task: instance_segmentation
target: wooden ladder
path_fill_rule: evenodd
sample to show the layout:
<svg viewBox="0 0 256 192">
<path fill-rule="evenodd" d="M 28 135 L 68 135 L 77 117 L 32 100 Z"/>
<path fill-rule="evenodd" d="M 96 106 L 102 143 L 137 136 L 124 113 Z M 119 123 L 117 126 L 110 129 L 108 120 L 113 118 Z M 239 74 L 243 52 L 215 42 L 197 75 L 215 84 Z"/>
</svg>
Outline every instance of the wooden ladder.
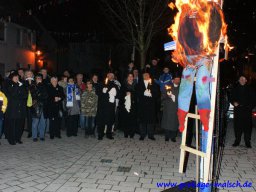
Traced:
<svg viewBox="0 0 256 192">
<path fill-rule="evenodd" d="M 209 175 L 210 172 L 212 152 L 213 129 L 214 128 L 215 108 L 216 99 L 217 85 L 218 72 L 219 64 L 219 45 L 218 47 L 215 55 L 213 58 L 211 77 L 215 80 L 210 84 L 211 90 L 210 89 L 211 100 L 211 109 L 209 123 L 209 127 L 207 141 L 207 146 L 206 151 L 202 151 L 199 149 L 198 134 L 199 125 L 198 127 L 198 121 L 200 117 L 197 113 L 197 109 L 195 114 L 191 113 L 188 113 L 185 121 L 185 125 L 184 130 L 182 133 L 182 140 L 180 148 L 181 150 L 180 157 L 179 172 L 182 173 L 184 172 L 184 164 L 186 151 L 187 152 L 197 155 L 197 161 L 196 165 L 198 171 L 199 169 L 198 157 L 200 157 L 203 162 L 203 175 L 202 182 L 206 183 L 211 179 L 211 175 Z M 187 132 L 187 128 L 188 118 L 190 118 L 195 119 L 196 123 L 196 149 L 193 148 L 186 145 Z M 197 181 L 198 183 L 198 179 L 197 177 Z"/>
</svg>

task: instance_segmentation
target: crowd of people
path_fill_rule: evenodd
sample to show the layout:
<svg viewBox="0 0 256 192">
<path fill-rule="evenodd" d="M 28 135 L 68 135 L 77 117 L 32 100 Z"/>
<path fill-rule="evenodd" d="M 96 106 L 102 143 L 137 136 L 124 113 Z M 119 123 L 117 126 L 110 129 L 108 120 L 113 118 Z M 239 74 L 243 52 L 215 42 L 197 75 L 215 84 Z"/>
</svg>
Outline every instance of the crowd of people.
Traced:
<svg viewBox="0 0 256 192">
<path fill-rule="evenodd" d="M 113 131 L 117 128 L 123 130 L 125 138 L 133 138 L 137 132 L 140 136 L 139 140 L 143 140 L 147 137 L 152 140 L 156 140 L 154 136 L 157 121 L 165 131 L 165 140 L 175 142 L 178 128 L 177 109 L 177 100 L 180 81 L 179 74 L 172 75 L 167 65 L 160 69 L 157 59 L 153 59 L 150 65 L 148 65 L 142 70 L 136 69 L 133 62 L 129 63 L 127 68 L 122 74 L 119 80 L 112 70 L 108 70 L 102 81 L 99 81 L 99 74 L 92 74 L 89 78 L 85 79 L 82 73 L 72 74 L 66 69 L 60 77 L 53 75 L 49 76 L 47 69 L 43 68 L 36 73 L 30 70 L 21 69 L 9 71 L 1 85 L 0 100 L 0 136 L 5 136 L 10 145 L 22 144 L 22 136 L 25 130 L 27 130 L 29 139 L 31 137 L 34 142 L 45 140 L 45 135 L 49 132 L 50 139 L 61 138 L 61 130 L 66 130 L 66 137 L 77 136 L 79 128 L 83 129 L 85 137 L 97 137 L 101 141 L 105 135 L 109 139 L 114 139 Z"/>
</svg>

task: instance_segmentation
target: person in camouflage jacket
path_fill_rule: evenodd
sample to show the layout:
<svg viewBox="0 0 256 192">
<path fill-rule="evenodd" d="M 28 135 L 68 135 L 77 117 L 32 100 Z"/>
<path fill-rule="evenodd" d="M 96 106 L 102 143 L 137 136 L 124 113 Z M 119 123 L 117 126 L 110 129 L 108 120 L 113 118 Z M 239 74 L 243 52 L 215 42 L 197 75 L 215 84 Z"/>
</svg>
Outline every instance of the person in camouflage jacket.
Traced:
<svg viewBox="0 0 256 192">
<path fill-rule="evenodd" d="M 86 83 L 87 88 L 83 93 L 81 97 L 81 113 L 84 117 L 85 121 L 85 136 L 92 135 L 94 135 L 95 115 L 96 117 L 98 101 L 98 97 L 93 87 L 92 81 L 90 80 L 89 79 Z"/>
</svg>

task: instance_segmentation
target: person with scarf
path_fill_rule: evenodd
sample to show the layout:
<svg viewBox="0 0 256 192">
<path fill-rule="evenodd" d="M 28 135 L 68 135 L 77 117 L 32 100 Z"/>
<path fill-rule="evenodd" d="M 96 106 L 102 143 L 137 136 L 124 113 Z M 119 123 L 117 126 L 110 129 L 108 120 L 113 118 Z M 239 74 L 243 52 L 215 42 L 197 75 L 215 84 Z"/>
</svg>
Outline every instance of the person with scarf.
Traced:
<svg viewBox="0 0 256 192">
<path fill-rule="evenodd" d="M 68 83 L 66 89 L 66 99 L 67 115 L 67 132 L 66 132 L 68 137 L 73 136 L 77 136 L 78 129 L 78 125 L 80 112 L 80 90 L 78 86 L 78 85 L 75 84 L 73 76 L 68 78 Z"/>
<path fill-rule="evenodd" d="M 32 102 L 31 91 L 31 87 L 33 87 L 35 83 L 34 79 L 34 75 L 32 71 L 31 70 L 27 70 L 26 72 L 25 70 L 25 86 L 28 92 L 27 109 L 27 126 L 28 136 L 26 137 L 30 138 L 32 135 L 32 116 L 31 112 L 32 108 Z"/>
<path fill-rule="evenodd" d="M 129 138 L 127 137 L 133 138 L 135 134 L 135 129 L 137 126 L 137 102 L 136 89 L 136 85 L 134 81 L 133 75 L 132 73 L 128 73 L 127 77 L 124 83 L 121 87 L 120 94 L 120 127 L 122 127 L 124 132 L 124 138 Z"/>
</svg>

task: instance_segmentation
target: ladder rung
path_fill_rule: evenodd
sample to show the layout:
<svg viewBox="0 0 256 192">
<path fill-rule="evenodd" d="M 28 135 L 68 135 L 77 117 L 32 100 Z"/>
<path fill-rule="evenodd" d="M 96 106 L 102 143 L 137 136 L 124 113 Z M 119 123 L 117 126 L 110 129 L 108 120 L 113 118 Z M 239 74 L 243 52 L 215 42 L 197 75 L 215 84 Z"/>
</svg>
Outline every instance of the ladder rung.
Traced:
<svg viewBox="0 0 256 192">
<path fill-rule="evenodd" d="M 206 153 L 203 152 L 198 150 L 194 149 L 193 148 L 182 145 L 180 147 L 181 149 L 194 154 L 197 155 L 198 155 L 204 158 L 205 156 L 206 158 Z"/>
<path fill-rule="evenodd" d="M 188 112 L 187 117 L 196 119 L 200 119 L 200 115 L 195 114 L 191 113 L 189 113 Z"/>
</svg>

